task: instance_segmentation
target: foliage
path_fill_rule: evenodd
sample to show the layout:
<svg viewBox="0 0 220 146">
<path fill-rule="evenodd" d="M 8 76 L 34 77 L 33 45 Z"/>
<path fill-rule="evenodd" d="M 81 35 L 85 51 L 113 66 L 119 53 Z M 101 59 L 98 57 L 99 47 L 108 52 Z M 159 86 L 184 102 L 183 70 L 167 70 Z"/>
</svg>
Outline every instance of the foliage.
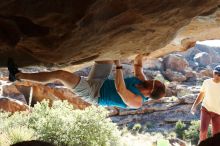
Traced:
<svg viewBox="0 0 220 146">
<path fill-rule="evenodd" d="M 199 133 L 200 121 L 192 121 L 191 124 L 188 129 L 184 131 L 184 136 L 183 138 L 188 141 L 189 139 L 192 143 L 193 144 L 197 144 L 199 140 Z M 209 138 L 211 135 L 211 130 L 209 126 L 208 134 Z"/>
<path fill-rule="evenodd" d="M 36 134 L 34 130 L 28 127 L 28 114 L 25 112 L 23 112 L 19 113 L 19 112 L 12 114 L 10 113 L 0 112 L 0 123 L 1 121 L 0 129 L 1 133 L 0 134 L 0 142 L 1 140 L 0 146 L 2 145 L 6 146 L 19 142 L 27 140 L 32 140 L 37 138 Z"/>
<path fill-rule="evenodd" d="M 136 123 L 133 127 L 132 130 L 132 134 L 136 134 L 140 131 L 142 127 L 140 123 Z"/>
<path fill-rule="evenodd" d="M 166 136 L 167 139 L 173 139 L 177 137 L 177 136 L 176 132 L 169 132 Z"/>
<path fill-rule="evenodd" d="M 0 137 L 0 146 L 9 146 L 10 145 L 10 141 L 8 137 L 4 132 L 3 134 L 1 130 Z"/>
<path fill-rule="evenodd" d="M 16 127 L 6 129 L 8 130 L 7 132 L 8 138 L 11 144 L 14 144 L 22 141 L 26 141 L 30 140 L 35 139 L 35 132 L 34 130 L 29 128 L 26 126 L 22 126 L 18 127 Z"/>
<path fill-rule="evenodd" d="M 175 130 L 177 137 L 181 138 L 182 140 L 184 133 L 185 128 L 186 130 L 186 126 L 182 121 L 178 120 L 180 121 L 176 122 Z"/>
<path fill-rule="evenodd" d="M 104 146 L 111 145 L 119 145 L 120 133 L 115 124 L 111 122 L 110 118 L 107 118 L 108 112 L 104 108 L 92 106 L 84 110 L 75 110 L 71 105 L 66 102 L 57 101 L 50 107 L 48 106 L 48 102 L 44 101 L 44 102 L 36 104 L 32 111 L 28 114 L 24 112 L 18 113 L 11 115 L 8 113 L 2 113 L 1 111 L 0 117 L 1 127 L 0 125 L 1 136 L 9 140 L 10 144 L 21 141 L 26 140 L 30 140 L 35 139 L 42 140 L 53 143 L 57 145 L 68 146 L 82 145 L 83 146 L 95 146 L 100 145 Z"/>
</svg>

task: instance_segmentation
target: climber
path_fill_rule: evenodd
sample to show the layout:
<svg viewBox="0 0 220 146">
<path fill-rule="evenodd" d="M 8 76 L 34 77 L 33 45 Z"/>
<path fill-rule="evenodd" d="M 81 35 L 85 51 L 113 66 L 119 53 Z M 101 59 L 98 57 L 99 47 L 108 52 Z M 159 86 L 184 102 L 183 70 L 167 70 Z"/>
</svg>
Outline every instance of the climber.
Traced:
<svg viewBox="0 0 220 146">
<path fill-rule="evenodd" d="M 28 73 L 23 73 L 19 71 L 17 67 L 12 60 L 8 61 L 9 76 L 9 80 L 13 81 L 18 80 L 27 80 L 39 82 L 43 83 L 47 83 L 51 81 L 58 80 L 62 82 L 65 86 L 71 89 L 75 93 L 79 95 L 83 100 L 92 104 L 104 106 L 115 106 L 123 108 L 140 108 L 146 100 L 147 101 L 149 98 L 154 99 L 159 99 L 165 96 L 165 85 L 157 80 L 147 80 L 143 72 L 143 67 L 142 63 L 143 55 L 137 55 L 134 60 L 134 75 L 135 76 L 123 79 L 123 67 L 119 60 L 111 61 L 96 61 L 91 70 L 89 74 L 88 78 L 82 77 L 72 73 L 66 71 L 60 70 L 50 72 Z M 115 64 L 116 68 L 116 74 L 114 80 L 108 78 L 112 70 L 113 64 Z"/>
</svg>

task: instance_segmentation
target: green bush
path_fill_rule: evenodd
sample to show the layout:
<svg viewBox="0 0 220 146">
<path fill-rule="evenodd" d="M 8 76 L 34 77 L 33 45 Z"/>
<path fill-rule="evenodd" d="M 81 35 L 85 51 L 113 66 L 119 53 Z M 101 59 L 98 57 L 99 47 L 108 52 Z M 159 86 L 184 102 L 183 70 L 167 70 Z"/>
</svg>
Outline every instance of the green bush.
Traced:
<svg viewBox="0 0 220 146">
<path fill-rule="evenodd" d="M 1 135 L 8 138 L 11 144 L 15 142 L 26 140 L 30 140 L 35 139 L 42 140 L 53 143 L 57 145 L 64 146 L 95 146 L 99 145 L 102 146 L 115 145 L 119 145 L 120 133 L 115 124 L 111 122 L 110 118 L 107 119 L 108 111 L 101 107 L 96 107 L 92 106 L 83 110 L 75 110 L 71 105 L 66 102 L 57 101 L 53 104 L 51 108 L 48 106 L 48 102 L 44 101 L 44 102 L 36 104 L 31 113 L 28 114 L 24 112 L 12 114 L 11 116 L 7 113 L 0 113 L 0 121 L 4 125 L 0 124 L 0 131 L 2 131 Z M 20 126 L 19 130 L 13 130 L 18 128 Z"/>
<path fill-rule="evenodd" d="M 0 138 L 0 146 L 9 146 L 10 145 L 10 141 L 7 135 L 1 131 Z"/>
<path fill-rule="evenodd" d="M 175 130 L 177 137 L 183 139 L 184 131 L 186 129 L 186 125 L 181 121 L 179 120 L 177 123 L 176 121 Z"/>
<path fill-rule="evenodd" d="M 13 114 L 5 112 L 0 112 L 0 134 L 0 146 L 8 146 L 15 143 L 28 140 L 33 140 L 37 138 L 36 133 L 34 130 L 28 127 L 28 121 L 29 117 L 27 113 L 28 112 L 20 112 L 22 113 L 17 112 Z"/>
<path fill-rule="evenodd" d="M 8 138 L 11 144 L 14 144 L 22 141 L 26 141 L 30 140 L 35 139 L 35 132 L 34 130 L 29 128 L 25 126 L 21 126 L 23 127 L 9 128 L 7 132 Z"/>
<path fill-rule="evenodd" d="M 191 144 L 197 144 L 199 140 L 199 133 L 200 121 L 192 121 L 191 124 L 188 129 L 184 131 L 184 138 L 185 140 L 189 140 L 193 143 Z M 211 135 L 211 130 L 209 126 L 208 134 L 209 138 Z"/>
<path fill-rule="evenodd" d="M 136 123 L 133 127 L 131 131 L 132 131 L 132 134 L 136 135 L 139 131 L 140 133 L 140 131 L 142 127 L 140 123 Z"/>
</svg>

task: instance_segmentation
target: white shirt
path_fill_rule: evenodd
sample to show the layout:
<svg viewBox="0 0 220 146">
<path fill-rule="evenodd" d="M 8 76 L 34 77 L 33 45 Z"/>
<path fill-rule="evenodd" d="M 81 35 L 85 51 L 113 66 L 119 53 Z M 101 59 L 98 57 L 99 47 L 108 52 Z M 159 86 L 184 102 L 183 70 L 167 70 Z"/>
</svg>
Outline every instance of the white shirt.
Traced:
<svg viewBox="0 0 220 146">
<path fill-rule="evenodd" d="M 213 112 L 214 112 L 220 115 L 220 83 L 217 83 L 213 81 L 213 78 L 209 79 L 206 79 L 203 83 L 200 91 L 205 93 L 204 100 L 203 98 L 202 106 L 204 106 L 208 111 Z"/>
</svg>

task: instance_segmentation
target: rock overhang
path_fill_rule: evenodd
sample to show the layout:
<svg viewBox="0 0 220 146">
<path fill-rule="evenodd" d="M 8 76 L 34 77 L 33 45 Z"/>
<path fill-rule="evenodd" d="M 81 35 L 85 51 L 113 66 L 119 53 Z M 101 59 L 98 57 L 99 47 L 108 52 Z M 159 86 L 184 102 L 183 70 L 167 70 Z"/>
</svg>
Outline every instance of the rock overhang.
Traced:
<svg viewBox="0 0 220 146">
<path fill-rule="evenodd" d="M 120 0 L 116 1 L 110 0 L 86 0 L 82 1 L 72 0 L 46 0 L 42 1 L 28 0 L 20 0 L 4 1 L 2 0 L 0 4 L 0 65 L 5 67 L 8 56 L 14 58 L 19 66 L 36 65 L 40 64 L 61 67 L 72 65 L 83 65 L 95 60 L 124 58 L 131 57 L 138 53 L 144 53 L 149 55 L 149 57 L 158 57 L 173 51 L 182 51 L 187 49 L 193 45 L 197 40 L 216 39 L 220 39 L 219 28 L 220 13 L 219 8 L 220 0 L 194 0 L 188 1 L 182 0 L 178 1 L 174 0 L 163 1 L 159 0 Z"/>
</svg>

